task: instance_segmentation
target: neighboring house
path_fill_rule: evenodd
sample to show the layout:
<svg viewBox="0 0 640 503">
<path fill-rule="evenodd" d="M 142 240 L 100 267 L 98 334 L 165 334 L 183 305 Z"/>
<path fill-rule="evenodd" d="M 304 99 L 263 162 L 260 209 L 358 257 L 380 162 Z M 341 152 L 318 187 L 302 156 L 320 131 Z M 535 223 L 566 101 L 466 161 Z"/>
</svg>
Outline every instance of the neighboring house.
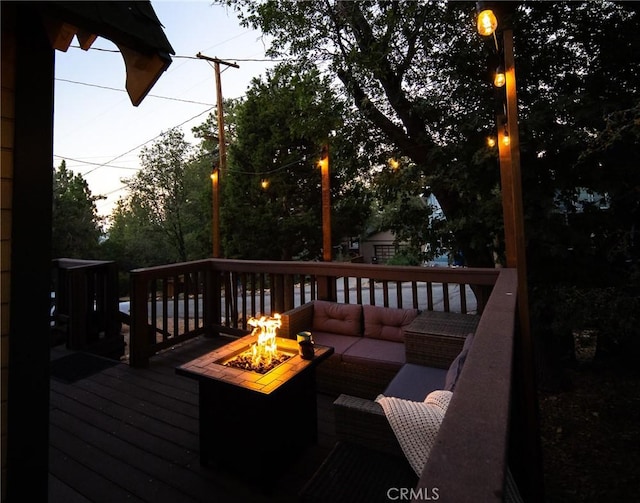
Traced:
<svg viewBox="0 0 640 503">
<path fill-rule="evenodd" d="M 360 240 L 360 253 L 365 263 L 373 263 L 384 264 L 395 255 L 396 249 L 394 242 L 394 234 L 390 231 L 379 231 L 362 237 Z"/>
<path fill-rule="evenodd" d="M 169 65 L 174 52 L 149 1 L 96 2 L 88 1 L 49 1 L 43 2 L 1 1 L 0 5 L 2 29 L 1 50 L 2 107 L 1 112 L 1 277 L 0 300 L 1 305 L 2 469 L 2 501 L 48 501 L 49 417 L 49 335 L 53 177 L 52 177 L 55 49 L 66 51 L 74 38 L 87 51 L 98 36 L 109 39 L 118 46 L 124 58 L 127 76 L 126 87 L 133 105 L 138 105 Z"/>
<path fill-rule="evenodd" d="M 376 230 L 368 233 L 360 239 L 360 248 L 359 253 L 363 258 L 365 263 L 377 263 L 381 264 L 385 263 L 394 256 L 396 252 L 400 249 L 408 247 L 408 245 L 399 244 L 398 246 L 394 245 L 394 241 L 395 237 L 392 231 L 387 230 L 385 231 Z M 440 206 L 437 200 L 432 193 L 427 196 L 421 198 L 425 205 L 431 206 L 432 212 L 430 221 L 444 219 L 444 215 Z"/>
</svg>

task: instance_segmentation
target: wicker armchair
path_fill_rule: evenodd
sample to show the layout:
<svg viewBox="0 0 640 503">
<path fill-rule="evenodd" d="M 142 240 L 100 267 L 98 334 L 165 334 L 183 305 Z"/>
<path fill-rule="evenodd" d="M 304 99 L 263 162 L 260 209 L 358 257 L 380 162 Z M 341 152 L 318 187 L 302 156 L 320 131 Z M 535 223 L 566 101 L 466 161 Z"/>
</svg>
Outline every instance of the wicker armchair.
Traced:
<svg viewBox="0 0 640 503">
<path fill-rule="evenodd" d="M 305 503 L 368 503 L 387 502 L 397 497 L 400 488 L 408 490 L 417 484 L 418 478 L 406 459 L 381 406 L 375 401 L 342 394 L 334 402 L 334 407 L 337 441 L 332 451 L 313 476 L 302 489 L 299 495 L 299 501 Z"/>
<path fill-rule="evenodd" d="M 341 394 L 333 403 L 334 409 L 336 434 L 337 440 L 354 443 L 393 455 L 403 456 L 403 452 L 381 406 L 375 401 L 343 394 Z"/>
</svg>

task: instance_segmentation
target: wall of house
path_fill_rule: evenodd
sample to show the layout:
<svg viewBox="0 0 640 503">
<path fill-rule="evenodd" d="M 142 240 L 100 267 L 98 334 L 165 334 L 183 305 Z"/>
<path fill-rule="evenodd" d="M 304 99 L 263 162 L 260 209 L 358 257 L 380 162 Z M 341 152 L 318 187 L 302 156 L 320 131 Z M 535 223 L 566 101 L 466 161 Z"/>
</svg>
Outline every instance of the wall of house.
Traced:
<svg viewBox="0 0 640 503">
<path fill-rule="evenodd" d="M 9 307 L 10 295 L 11 241 L 11 216 L 13 165 L 13 148 L 15 109 L 15 48 L 14 17 L 3 1 L 1 17 L 2 22 L 1 59 L 0 155 L 0 323 L 1 327 L 0 344 L 0 371 L 1 401 L 0 406 L 1 442 L 1 475 L 2 501 L 6 501 L 7 473 L 6 465 L 7 457 L 7 405 L 10 311 Z"/>
<path fill-rule="evenodd" d="M 377 258 L 375 249 L 376 245 L 391 246 L 393 245 L 394 238 L 393 233 L 389 231 L 380 232 L 361 239 L 360 244 L 360 254 L 363 258 L 365 263 L 374 263 Z"/>
<path fill-rule="evenodd" d="M 2 25 L 2 46 L 1 179 L 2 257 L 1 261 L 2 353 L 2 501 L 46 501 L 48 488 L 49 378 L 49 327 L 51 256 L 51 224 L 53 181 L 52 172 L 54 55 L 37 2 L 0 2 Z"/>
</svg>

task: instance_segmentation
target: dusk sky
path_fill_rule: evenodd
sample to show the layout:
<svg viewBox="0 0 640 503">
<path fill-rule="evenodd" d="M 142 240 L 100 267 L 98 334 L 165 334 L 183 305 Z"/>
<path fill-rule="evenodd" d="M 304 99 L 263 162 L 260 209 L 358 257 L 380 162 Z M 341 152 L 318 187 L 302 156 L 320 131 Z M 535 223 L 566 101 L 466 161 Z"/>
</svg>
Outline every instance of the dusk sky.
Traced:
<svg viewBox="0 0 640 503">
<path fill-rule="evenodd" d="M 164 131 L 179 125 L 188 141 L 192 142 L 191 128 L 202 123 L 217 104 L 213 64 L 195 57 L 197 53 L 236 63 L 240 68 L 222 66 L 222 92 L 225 99 L 244 95 L 252 78 L 262 76 L 273 63 L 265 62 L 265 47 L 260 33 L 241 27 L 234 13 L 226 8 L 212 5 L 207 1 L 151 1 L 176 54 L 170 66 L 138 108 L 133 106 L 125 90 L 125 67 L 122 57 L 115 46 L 106 39 L 98 38 L 89 51 L 82 51 L 75 40 L 67 52 L 56 51 L 56 64 L 53 166 L 57 168 L 64 158 L 68 168 L 82 175 L 88 183 L 92 194 L 107 196 L 107 200 L 98 202 L 97 207 L 99 215 L 109 215 L 116 201 L 125 194 L 120 178 L 131 177 L 139 167 L 138 155 L 142 147 L 150 144 Z"/>
</svg>

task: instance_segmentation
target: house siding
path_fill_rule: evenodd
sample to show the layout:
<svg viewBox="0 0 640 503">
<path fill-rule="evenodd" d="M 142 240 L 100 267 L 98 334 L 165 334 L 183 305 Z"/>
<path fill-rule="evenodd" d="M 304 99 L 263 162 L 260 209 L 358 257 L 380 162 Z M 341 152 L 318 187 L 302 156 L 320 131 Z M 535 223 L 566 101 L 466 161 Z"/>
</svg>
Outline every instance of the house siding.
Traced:
<svg viewBox="0 0 640 503">
<path fill-rule="evenodd" d="M 15 121 L 15 68 L 16 42 L 14 29 L 15 23 L 15 16 L 12 9 L 2 2 L 1 74 L 0 143 L 0 303 L 0 355 L 1 401 L 0 406 L 1 442 L 1 474 L 2 502 L 7 500 L 7 406 L 10 311 L 11 227 L 12 212 L 14 127 Z"/>
</svg>

